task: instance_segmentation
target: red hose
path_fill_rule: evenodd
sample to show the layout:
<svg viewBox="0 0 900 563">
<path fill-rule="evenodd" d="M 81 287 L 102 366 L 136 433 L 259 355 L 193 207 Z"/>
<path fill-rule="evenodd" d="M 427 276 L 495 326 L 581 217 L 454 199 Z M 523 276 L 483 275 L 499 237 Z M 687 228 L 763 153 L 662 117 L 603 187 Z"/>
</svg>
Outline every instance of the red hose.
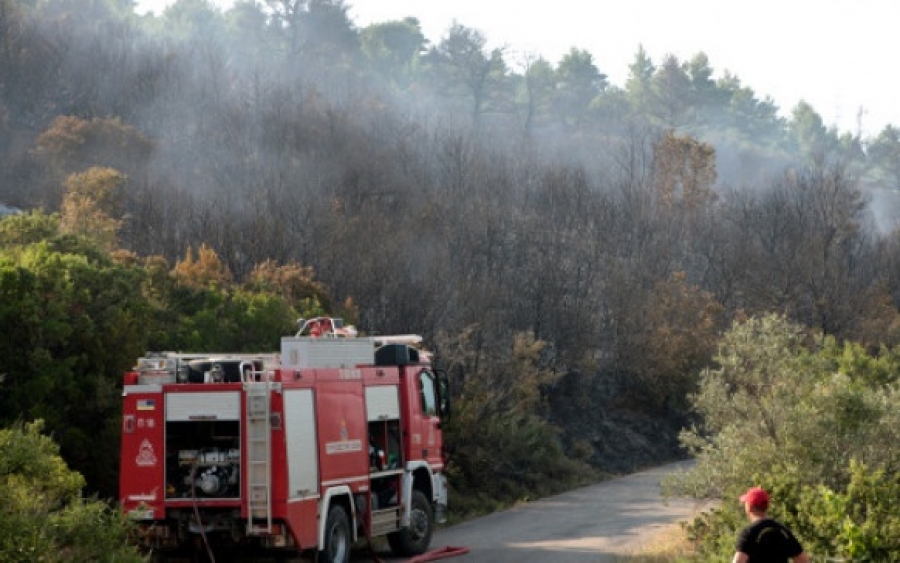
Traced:
<svg viewBox="0 0 900 563">
<path fill-rule="evenodd" d="M 455 557 L 466 554 L 470 551 L 468 547 L 459 547 L 447 546 L 442 548 L 441 548 L 424 553 L 406 561 L 405 563 L 423 563 Z"/>
</svg>

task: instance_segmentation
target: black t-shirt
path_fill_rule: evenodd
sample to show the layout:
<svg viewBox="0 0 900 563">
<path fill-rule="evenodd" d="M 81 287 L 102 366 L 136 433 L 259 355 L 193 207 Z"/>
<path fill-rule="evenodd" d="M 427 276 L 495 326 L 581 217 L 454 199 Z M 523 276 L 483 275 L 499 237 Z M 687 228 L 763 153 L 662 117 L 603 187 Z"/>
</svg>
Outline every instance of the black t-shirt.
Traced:
<svg viewBox="0 0 900 563">
<path fill-rule="evenodd" d="M 752 523 L 743 529 L 738 538 L 736 550 L 749 555 L 749 563 L 785 563 L 790 558 L 796 557 L 804 550 L 790 530 L 773 519 L 765 518 Z"/>
</svg>

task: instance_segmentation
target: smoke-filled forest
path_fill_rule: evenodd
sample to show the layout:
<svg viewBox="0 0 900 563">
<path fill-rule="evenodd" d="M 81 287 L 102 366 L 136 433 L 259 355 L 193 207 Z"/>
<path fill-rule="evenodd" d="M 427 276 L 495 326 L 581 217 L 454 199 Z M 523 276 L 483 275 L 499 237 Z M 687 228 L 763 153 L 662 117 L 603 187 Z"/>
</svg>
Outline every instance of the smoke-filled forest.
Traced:
<svg viewBox="0 0 900 563">
<path fill-rule="evenodd" d="M 820 337 L 858 343 L 871 352 L 900 343 L 900 240 L 895 231 L 900 175 L 900 129 L 888 126 L 872 139 L 826 127 L 816 109 L 804 103 L 785 111 L 733 74 L 717 72 L 714 53 L 653 61 L 639 48 L 624 84 L 611 84 L 591 53 L 575 47 L 557 62 L 487 48 L 488 37 L 459 21 L 438 38 L 426 38 L 414 17 L 356 28 L 344 0 L 241 0 L 224 12 L 204 0 L 178 0 L 160 15 L 136 16 L 130 0 L 0 0 L 0 203 L 14 214 L 2 221 L 3 380 L 0 401 L 3 423 L 42 417 L 60 441 L 66 460 L 86 475 L 89 489 L 115 496 L 118 377 L 146 349 L 278 347 L 277 335 L 291 332 L 292 314 L 318 311 L 345 317 L 366 334 L 421 333 L 450 370 L 457 395 L 457 432 L 491 427 L 456 449 L 460 484 L 500 483 L 486 495 L 510 496 L 502 481 L 546 483 L 548 474 L 577 475 L 576 463 L 616 473 L 679 457 L 678 430 L 692 419 L 688 398 L 717 349 L 718 338 L 734 321 L 774 313 Z M 71 300 L 60 300 L 64 284 L 73 283 Z"/>
</svg>

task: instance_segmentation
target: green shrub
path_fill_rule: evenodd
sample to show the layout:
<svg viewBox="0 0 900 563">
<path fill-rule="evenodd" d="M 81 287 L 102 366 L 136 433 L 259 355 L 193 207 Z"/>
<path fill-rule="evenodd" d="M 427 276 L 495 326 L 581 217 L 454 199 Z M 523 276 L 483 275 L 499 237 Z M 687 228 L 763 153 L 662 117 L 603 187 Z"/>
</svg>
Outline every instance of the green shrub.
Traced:
<svg viewBox="0 0 900 563">
<path fill-rule="evenodd" d="M 747 522 L 737 498 L 749 486 L 758 485 L 770 490 L 774 503 L 770 514 L 794 529 L 807 551 L 822 556 L 842 557 L 857 561 L 900 561 L 900 519 L 895 504 L 900 495 L 900 454 L 893 445 L 900 442 L 900 395 L 896 378 L 888 375 L 897 361 L 895 351 L 882 350 L 879 356 L 868 356 L 861 346 L 813 338 L 804 328 L 773 315 L 736 324 L 722 339 L 716 367 L 702 372 L 700 390 L 691 400 L 703 423 L 682 433 L 682 444 L 698 459 L 695 467 L 666 481 L 665 488 L 671 494 L 723 499 L 721 506 L 697 519 L 688 529 L 702 560 L 720 560 L 732 555 L 737 532 Z"/>
<path fill-rule="evenodd" d="M 859 463 L 851 462 L 849 469 L 850 481 L 842 490 L 835 491 L 825 486 L 803 487 L 800 492 L 795 517 L 796 527 L 806 536 L 810 551 L 844 558 L 855 561 L 875 561 L 888 563 L 900 561 L 900 513 L 897 509 L 897 502 L 900 497 L 900 474 L 882 469 L 872 470 Z"/>
<path fill-rule="evenodd" d="M 80 474 L 69 469 L 59 455 L 59 448 L 50 438 L 41 434 L 42 421 L 29 424 L 17 424 L 7 429 L 0 429 L 0 561 L 19 562 L 137 562 L 143 559 L 128 543 L 128 527 L 122 515 L 102 502 L 82 498 L 80 491 L 85 482 Z"/>
</svg>

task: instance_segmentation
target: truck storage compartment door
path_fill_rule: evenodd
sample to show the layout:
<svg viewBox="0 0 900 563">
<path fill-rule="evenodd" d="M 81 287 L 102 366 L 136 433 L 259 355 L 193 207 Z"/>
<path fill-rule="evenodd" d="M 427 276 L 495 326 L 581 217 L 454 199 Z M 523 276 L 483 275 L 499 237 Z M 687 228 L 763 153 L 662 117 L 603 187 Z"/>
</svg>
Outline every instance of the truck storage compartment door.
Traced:
<svg viewBox="0 0 900 563">
<path fill-rule="evenodd" d="M 317 546 L 317 516 L 319 496 L 319 464 L 317 442 L 317 430 L 314 405 L 315 395 L 312 389 L 286 389 L 283 396 L 284 406 L 284 425 L 286 446 L 288 490 L 288 521 L 298 545 L 308 547 Z"/>
<path fill-rule="evenodd" d="M 207 392 L 193 392 L 169 393 L 166 398 L 166 421 L 217 420 L 239 420 L 241 411 L 240 400 L 240 393 L 236 391 L 231 391 Z"/>
<path fill-rule="evenodd" d="M 395 420 L 400 418 L 400 413 L 398 393 L 398 387 L 395 385 L 382 385 L 380 386 L 372 386 L 366 387 L 366 399 L 367 417 L 369 422 L 384 420 Z"/>
<path fill-rule="evenodd" d="M 296 499 L 318 495 L 318 458 L 317 454 L 315 409 L 313 403 L 313 391 L 309 389 L 293 389 L 284 391 L 284 409 L 288 464 L 289 499 Z"/>
</svg>

